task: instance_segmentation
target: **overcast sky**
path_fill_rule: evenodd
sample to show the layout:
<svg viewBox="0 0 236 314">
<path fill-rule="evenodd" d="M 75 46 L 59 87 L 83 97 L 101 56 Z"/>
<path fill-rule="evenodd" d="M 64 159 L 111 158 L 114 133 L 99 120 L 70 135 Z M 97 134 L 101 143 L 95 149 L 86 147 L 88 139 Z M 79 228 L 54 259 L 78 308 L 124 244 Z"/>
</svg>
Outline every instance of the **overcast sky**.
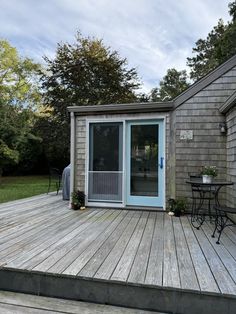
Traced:
<svg viewBox="0 0 236 314">
<path fill-rule="evenodd" d="M 17 48 L 22 55 L 30 57 L 39 62 L 43 62 L 42 56 L 54 57 L 57 42 L 73 42 L 75 35 L 79 29 L 84 36 L 93 36 L 103 39 L 105 44 L 118 51 L 121 56 L 127 58 L 130 67 L 136 67 L 143 84 L 143 91 L 147 92 L 152 88 L 158 85 L 159 80 L 165 75 L 168 68 L 174 67 L 179 70 L 186 68 L 186 58 L 191 55 L 194 44 L 199 38 L 204 38 L 221 17 L 225 22 L 229 20 L 228 9 L 229 0 L 0 0 L 0 37 L 9 40 L 11 44 Z"/>
</svg>

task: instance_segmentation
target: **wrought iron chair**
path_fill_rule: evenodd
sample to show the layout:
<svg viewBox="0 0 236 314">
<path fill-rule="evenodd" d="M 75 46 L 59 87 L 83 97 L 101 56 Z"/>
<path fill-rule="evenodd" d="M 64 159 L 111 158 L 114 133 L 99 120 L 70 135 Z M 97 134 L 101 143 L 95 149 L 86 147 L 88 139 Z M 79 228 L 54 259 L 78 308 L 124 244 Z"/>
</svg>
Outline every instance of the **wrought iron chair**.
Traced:
<svg viewBox="0 0 236 314">
<path fill-rule="evenodd" d="M 50 166 L 49 171 L 49 179 L 48 190 L 47 194 L 49 193 L 51 188 L 54 183 L 55 183 L 56 190 L 57 194 L 57 196 L 61 186 L 61 182 L 62 176 L 60 170 L 57 168 L 51 168 Z"/>
<path fill-rule="evenodd" d="M 215 207 L 216 213 L 215 228 L 213 233 L 212 236 L 214 239 L 216 230 L 219 232 L 218 238 L 216 243 L 219 244 L 220 244 L 220 240 L 221 236 L 222 233 L 225 228 L 230 226 L 234 226 L 236 225 L 235 222 L 228 217 L 228 214 L 236 214 L 236 208 L 229 207 L 225 206 L 216 205 Z"/>
</svg>

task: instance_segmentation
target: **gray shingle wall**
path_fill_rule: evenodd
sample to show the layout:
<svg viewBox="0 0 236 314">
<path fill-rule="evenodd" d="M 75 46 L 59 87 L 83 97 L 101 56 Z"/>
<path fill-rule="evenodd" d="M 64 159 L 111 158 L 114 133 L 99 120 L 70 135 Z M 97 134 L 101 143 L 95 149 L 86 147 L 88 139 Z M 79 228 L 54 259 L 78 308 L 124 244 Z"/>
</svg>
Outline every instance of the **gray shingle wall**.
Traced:
<svg viewBox="0 0 236 314">
<path fill-rule="evenodd" d="M 203 165 L 211 165 L 216 166 L 219 170 L 218 178 L 226 179 L 226 168 L 227 164 L 226 157 L 226 136 L 221 134 L 219 128 L 219 123 L 225 122 L 225 116 L 220 113 L 219 108 L 233 92 L 236 88 L 236 67 L 212 83 L 176 109 L 175 133 L 175 137 L 176 179 L 176 193 L 175 197 L 186 197 L 190 196 L 190 187 L 185 182 L 188 178 L 190 174 L 197 174 Z M 182 130 L 193 130 L 193 140 L 180 140 L 180 134 Z"/>
<path fill-rule="evenodd" d="M 76 116 L 76 156 L 75 161 L 76 159 L 75 180 L 75 186 L 80 190 L 85 191 L 85 173 L 86 157 L 87 159 L 86 152 L 86 117 Z M 166 148 L 166 197 L 170 197 L 170 186 L 169 182 L 170 174 L 169 175 L 170 168 L 168 160 L 169 158 L 169 151 L 170 131 L 169 114 L 165 113 L 159 113 L 158 116 L 166 116 L 166 144 L 165 142 Z M 153 116 L 149 114 L 143 114 L 137 113 L 139 114 L 126 114 L 102 115 L 90 116 L 87 118 L 96 120 L 103 119 L 112 119 L 117 118 L 115 119 L 133 118 L 131 119 L 139 118 L 148 119 L 157 117 L 157 115 Z"/>
<path fill-rule="evenodd" d="M 75 144 L 76 148 L 75 149 L 76 154 L 75 159 L 75 187 L 82 191 L 85 191 L 85 170 L 86 150 L 86 118 L 84 117 L 76 117 L 76 135 Z"/>
<path fill-rule="evenodd" d="M 228 112 L 226 116 L 227 130 L 227 179 L 235 183 L 233 187 L 228 187 L 227 190 L 227 205 L 229 206 L 236 207 L 236 107 L 234 107 Z"/>
</svg>

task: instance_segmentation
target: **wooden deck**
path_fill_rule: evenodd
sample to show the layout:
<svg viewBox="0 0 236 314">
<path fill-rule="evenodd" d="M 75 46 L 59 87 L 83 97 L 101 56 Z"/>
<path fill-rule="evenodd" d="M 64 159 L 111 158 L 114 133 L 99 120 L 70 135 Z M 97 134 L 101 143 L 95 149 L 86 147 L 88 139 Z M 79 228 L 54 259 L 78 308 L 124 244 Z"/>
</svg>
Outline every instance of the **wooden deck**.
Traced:
<svg viewBox="0 0 236 314">
<path fill-rule="evenodd" d="M 81 211 L 69 210 L 67 202 L 63 202 L 60 197 L 52 195 L 44 195 L 0 205 L 0 289 L 76 299 L 155 310 L 183 313 L 199 313 L 204 305 L 205 313 L 235 313 L 236 309 L 236 230 L 227 227 L 222 235 L 221 244 L 217 245 L 211 235 L 213 226 L 209 223 L 205 223 L 200 231 L 193 229 L 187 216 L 176 218 L 160 212 L 96 209 Z M 196 310 L 192 310 L 195 303 Z"/>
</svg>

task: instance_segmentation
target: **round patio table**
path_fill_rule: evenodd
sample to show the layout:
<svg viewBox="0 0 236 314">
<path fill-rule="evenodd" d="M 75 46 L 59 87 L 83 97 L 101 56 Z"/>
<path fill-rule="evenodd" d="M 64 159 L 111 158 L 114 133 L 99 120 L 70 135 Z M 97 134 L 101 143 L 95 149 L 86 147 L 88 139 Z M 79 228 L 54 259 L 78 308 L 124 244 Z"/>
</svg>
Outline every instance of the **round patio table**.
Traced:
<svg viewBox="0 0 236 314">
<path fill-rule="evenodd" d="M 222 188 L 226 186 L 230 186 L 234 184 L 233 182 L 227 181 L 214 180 L 210 183 L 203 183 L 201 179 L 195 179 L 187 180 L 186 183 L 191 185 L 192 193 L 192 202 L 191 219 L 191 223 L 195 228 L 199 229 L 205 220 L 206 216 L 207 209 L 210 217 L 210 221 L 212 221 L 211 209 L 215 206 L 220 206 L 219 193 Z M 207 208 L 204 207 L 207 202 Z M 214 219 L 216 216 L 214 213 Z"/>
</svg>

